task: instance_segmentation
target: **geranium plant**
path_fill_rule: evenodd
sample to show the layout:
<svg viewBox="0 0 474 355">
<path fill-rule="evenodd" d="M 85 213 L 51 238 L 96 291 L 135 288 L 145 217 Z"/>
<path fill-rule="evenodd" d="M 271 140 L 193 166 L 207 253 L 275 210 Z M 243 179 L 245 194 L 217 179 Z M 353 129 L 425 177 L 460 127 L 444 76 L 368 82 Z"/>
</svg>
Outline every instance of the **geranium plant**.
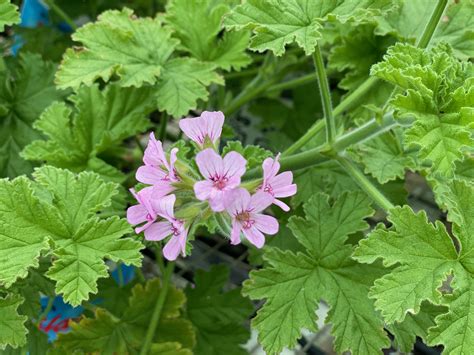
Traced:
<svg viewBox="0 0 474 355">
<path fill-rule="evenodd" d="M 0 349 L 6 353 L 203 354 L 248 354 L 251 331 L 268 355 L 296 348 L 305 330 L 317 333 L 325 323 L 330 329 L 331 346 L 336 353 L 379 354 L 388 349 L 410 352 L 417 341 L 446 354 L 471 354 L 474 350 L 474 67 L 474 5 L 473 1 L 343 0 L 199 0 L 76 2 L 57 0 L 22 2 L 0 0 L 0 26 L 4 32 L 0 97 Z M 219 266 L 206 252 L 200 260 L 208 270 L 197 270 L 191 261 L 200 251 L 197 244 L 217 242 L 250 266 L 244 282 L 230 277 L 237 262 Z"/>
</svg>

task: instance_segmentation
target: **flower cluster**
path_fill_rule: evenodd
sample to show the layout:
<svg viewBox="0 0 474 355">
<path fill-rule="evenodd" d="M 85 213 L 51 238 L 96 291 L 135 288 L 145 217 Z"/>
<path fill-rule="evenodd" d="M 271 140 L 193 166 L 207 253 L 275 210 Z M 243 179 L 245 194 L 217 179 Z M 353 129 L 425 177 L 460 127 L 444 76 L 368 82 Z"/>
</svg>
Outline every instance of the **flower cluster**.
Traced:
<svg viewBox="0 0 474 355">
<path fill-rule="evenodd" d="M 280 168 L 279 155 L 274 159 L 268 157 L 262 164 L 263 178 L 246 188 L 240 183 L 246 170 L 247 160 L 239 153 L 234 151 L 228 152 L 223 158 L 219 153 L 218 147 L 224 121 L 222 112 L 205 112 L 200 117 L 181 119 L 179 125 L 184 134 L 193 141 L 198 152 L 194 158 L 199 172 L 185 162 L 178 160 L 178 148 L 172 148 L 168 154 L 164 151 L 162 143 L 151 133 L 143 159 L 144 165 L 137 170 L 136 179 L 143 184 L 150 185 L 137 192 L 131 190 L 138 203 L 127 210 L 127 218 L 130 224 L 139 226 L 135 228 L 136 233 L 144 232 L 145 240 L 160 241 L 170 237 L 163 250 L 164 257 L 174 261 L 180 254 L 186 256 L 186 244 L 191 228 L 210 215 L 219 213 L 231 222 L 230 242 L 235 245 L 240 243 L 242 236 L 255 246 L 261 248 L 265 241 L 264 234 L 273 235 L 278 232 L 278 222 L 274 217 L 261 213 L 273 203 L 288 212 L 289 206 L 278 199 L 291 196 L 296 193 L 296 185 L 292 183 L 293 177 L 291 172 L 278 173 Z"/>
</svg>

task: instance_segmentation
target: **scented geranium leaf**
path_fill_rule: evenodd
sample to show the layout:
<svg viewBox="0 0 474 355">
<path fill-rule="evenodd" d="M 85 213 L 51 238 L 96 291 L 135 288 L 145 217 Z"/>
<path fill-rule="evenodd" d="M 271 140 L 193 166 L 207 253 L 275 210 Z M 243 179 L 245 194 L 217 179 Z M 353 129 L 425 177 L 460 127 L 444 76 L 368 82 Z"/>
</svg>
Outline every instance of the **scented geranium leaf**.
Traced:
<svg viewBox="0 0 474 355">
<path fill-rule="evenodd" d="M 223 153 L 224 155 L 231 151 L 235 151 L 241 154 L 247 161 L 247 168 L 249 169 L 257 167 L 260 167 L 264 160 L 268 157 L 272 157 L 273 153 L 265 149 L 255 145 L 246 145 L 244 148 L 240 141 L 229 141 L 223 149 Z"/>
<path fill-rule="evenodd" d="M 407 312 L 417 315 L 422 301 L 427 300 L 433 303 L 439 303 L 441 294 L 438 289 L 451 271 L 457 264 L 457 252 L 443 224 L 438 222 L 434 225 L 428 222 L 426 214 L 423 210 L 416 214 L 407 206 L 397 207 L 390 212 L 389 219 L 393 224 L 396 231 L 386 231 L 380 228 L 372 232 L 368 239 L 361 241 L 360 245 L 354 255 L 357 260 L 363 262 L 370 262 L 382 257 L 385 266 L 399 265 L 393 271 L 377 281 L 371 291 L 371 297 L 376 299 L 375 304 L 382 314 L 385 320 L 390 323 L 403 321 Z"/>
<path fill-rule="evenodd" d="M 12 181 L 0 180 L 0 235 L 3 240 L 0 247 L 0 253 L 3 267 L 0 273 L 0 282 L 8 288 L 16 279 L 27 277 L 29 267 L 39 267 L 38 259 L 41 253 L 51 248 L 55 255 L 52 267 L 48 270 L 47 275 L 56 282 L 56 293 L 63 294 L 65 301 L 77 306 L 89 297 L 89 293 L 97 293 L 97 279 L 108 276 L 104 258 L 140 266 L 142 244 L 129 238 L 120 238 L 132 230 L 126 221 L 115 216 L 107 219 L 99 219 L 95 213 L 109 205 L 117 187 L 112 192 L 112 185 L 101 180 L 99 176 L 90 172 L 84 172 L 76 176 L 66 170 L 46 166 L 35 170 L 36 183 L 22 176 Z M 84 184 L 90 184 L 89 189 Z"/>
<path fill-rule="evenodd" d="M 395 179 L 404 177 L 406 169 L 416 169 L 416 163 L 413 156 L 405 152 L 401 146 L 401 138 L 398 130 L 382 134 L 360 145 L 357 150 L 357 157 L 365 167 L 365 173 L 371 174 L 374 177 L 382 184 Z"/>
<path fill-rule="evenodd" d="M 198 99 L 207 99 L 208 93 L 206 87 L 212 83 L 223 83 L 222 78 L 213 70 L 217 67 L 211 63 L 203 63 L 191 58 L 170 58 L 179 41 L 171 37 L 171 31 L 163 26 L 161 18 L 136 18 L 130 9 L 125 8 L 121 11 L 115 10 L 106 11 L 99 16 L 97 22 L 85 25 L 73 34 L 73 40 L 82 43 L 83 47 L 79 49 L 69 49 L 65 54 L 61 65 L 56 76 L 57 83 L 61 87 L 69 87 L 78 88 L 82 82 L 90 86 L 98 77 L 108 82 L 114 74 L 119 77 L 118 85 L 139 87 L 148 84 L 156 86 L 155 106 L 175 116 L 183 115 L 196 106 Z"/>
<path fill-rule="evenodd" d="M 15 348 L 8 346 L 2 351 L 2 355 L 14 355 L 37 354 L 48 354 L 51 347 L 48 342 L 48 338 L 47 334 L 43 331 L 39 329 L 39 327 L 31 322 L 27 322 L 27 329 L 28 333 L 26 336 L 26 343 L 24 346 Z M 33 316 L 37 317 L 38 313 Z M 24 301 L 27 302 L 27 300 Z"/>
<path fill-rule="evenodd" d="M 293 347 L 303 328 L 316 332 L 316 311 L 319 301 L 323 300 L 331 306 L 327 321 L 332 325 L 332 333 L 335 337 L 335 348 L 337 352 L 351 351 L 362 354 L 375 354 L 390 344 L 383 330 L 383 323 L 374 310 L 373 303 L 367 296 L 373 281 L 384 274 L 379 266 L 367 267 L 351 259 L 353 247 L 345 242 L 349 234 L 365 230 L 369 225 L 363 220 L 373 214 L 369 199 L 362 193 L 343 193 L 333 205 L 329 204 L 328 196 L 321 194 L 314 195 L 304 206 L 307 218 L 295 217 L 290 218 L 289 227 L 307 251 L 295 253 L 272 248 L 266 250 L 264 257 L 268 265 L 261 270 L 251 272 L 250 280 L 244 282 L 244 293 L 254 299 L 266 299 L 266 303 L 258 312 L 253 324 L 259 333 L 259 338 L 266 351 L 270 353 L 278 353 L 285 347 Z"/>
<path fill-rule="evenodd" d="M 209 272 L 197 271 L 195 277 L 195 287 L 186 289 L 187 302 L 186 307 L 187 316 L 196 329 L 197 343 L 193 353 L 202 355 L 223 354 L 243 354 L 247 353 L 239 346 L 248 340 L 250 333 L 243 325 L 253 311 L 253 306 L 249 300 L 241 296 L 239 287 L 227 292 L 221 291 L 229 279 L 229 269 L 224 266 L 213 266 Z"/>
<path fill-rule="evenodd" d="M 69 99 L 75 104 L 73 108 L 61 102 L 54 103 L 45 110 L 34 126 L 49 138 L 45 140 L 36 140 L 24 149 L 22 155 L 29 160 L 44 161 L 55 166 L 67 168 L 76 172 L 87 170 L 95 171 L 105 178 L 116 181 L 122 179 L 122 174 L 114 167 L 102 160 L 98 155 L 107 151 L 113 151 L 124 139 L 146 130 L 150 124 L 147 116 L 154 108 L 152 88 L 122 88 L 116 84 L 111 84 L 101 91 L 97 85 L 81 87 L 76 94 L 72 95 Z"/>
<path fill-rule="evenodd" d="M 134 15 L 132 10 L 125 8 L 121 11 L 110 10 L 100 14 L 96 22 L 87 24 L 76 31 L 72 36 L 73 40 L 82 43 L 83 47 L 75 49 L 68 49 L 65 54 L 56 76 L 57 83 L 61 88 L 69 87 L 78 88 L 82 82 L 89 85 L 99 78 L 108 81 L 114 73 L 120 77 L 120 84 L 124 86 L 141 86 L 145 83 L 154 84 L 162 70 L 162 66 L 170 56 L 179 42 L 171 37 L 171 32 L 163 27 L 160 19 L 143 18 L 137 19 Z"/>
<path fill-rule="evenodd" d="M 210 0 L 202 0 L 190 2 L 186 0 L 174 0 L 167 3 L 166 19 L 167 23 L 172 27 L 175 32 L 175 36 L 181 41 L 182 48 L 188 52 L 195 58 L 204 62 L 211 62 L 223 69 L 228 71 L 232 69 L 238 70 L 251 63 L 251 58 L 245 53 L 249 40 L 249 34 L 243 31 L 235 32 L 225 32 L 221 36 L 222 26 L 222 17 L 229 12 L 229 1 L 225 0 L 214 1 Z"/>
<path fill-rule="evenodd" d="M 454 53 L 458 58 L 465 59 L 474 56 L 474 32 L 473 28 L 474 24 L 474 3 L 470 0 L 459 0 L 461 1 L 450 2 L 447 10 L 441 20 L 430 42 L 433 46 L 443 41 L 449 44 L 454 48 Z M 377 25 L 376 34 L 381 35 L 392 34 L 401 40 L 413 43 L 419 38 L 424 29 L 427 20 L 437 4 L 420 1 L 413 1 L 405 0 L 385 17 L 380 16 L 376 18 Z"/>
<path fill-rule="evenodd" d="M 474 99 L 473 72 L 471 63 L 462 63 L 453 58 L 450 48 L 445 45 L 440 45 L 430 50 L 419 49 L 407 44 L 398 44 L 390 48 L 384 61 L 372 67 L 372 74 L 396 85 L 405 90 L 407 94 L 399 94 L 391 102 L 400 119 L 414 120 L 413 125 L 405 132 L 405 146 L 410 147 L 415 146 L 420 148 L 418 155 L 422 160 L 430 164 L 432 172 L 443 176 L 452 177 L 454 173 L 454 163 L 464 158 L 466 148 L 473 145 L 474 141 L 471 137 L 471 129 L 474 123 Z"/>
<path fill-rule="evenodd" d="M 0 350 L 4 350 L 6 346 L 11 346 L 12 348 L 16 348 L 22 346 L 26 343 L 26 338 L 27 330 L 24 324 L 27 320 L 27 317 L 18 314 L 17 309 L 24 300 L 19 295 L 10 294 L 3 298 L 0 296 Z"/>
<path fill-rule="evenodd" d="M 320 31 L 325 21 L 329 19 L 336 19 L 343 23 L 353 19 L 362 22 L 389 9 L 393 6 L 393 2 L 382 0 L 368 0 L 317 2 L 309 0 L 250 0 L 234 8 L 224 22 L 227 27 L 233 29 L 242 29 L 247 28 L 252 30 L 254 34 L 251 40 L 250 49 L 262 52 L 270 49 L 277 57 L 285 52 L 285 46 L 295 42 L 309 55 L 313 52 L 322 35 Z"/>
<path fill-rule="evenodd" d="M 416 315 L 408 314 L 403 322 L 399 323 L 394 323 L 387 326 L 387 329 L 395 336 L 395 343 L 399 350 L 405 353 L 409 353 L 411 352 L 416 341 L 416 337 L 420 337 L 425 343 L 427 340 L 428 329 L 435 325 L 435 317 L 447 311 L 446 307 L 434 305 L 425 301 L 421 306 L 420 312 Z"/>
<path fill-rule="evenodd" d="M 161 291 L 161 286 L 158 279 L 148 281 L 146 285 L 137 284 L 131 291 L 126 307 L 117 314 L 111 312 L 101 308 L 96 309 L 94 318 L 85 317 L 78 323 L 71 323 L 72 332 L 60 335 L 57 344 L 58 348 L 64 351 L 76 351 L 110 353 L 138 353 L 145 339 L 145 335 L 151 319 L 152 310 Z M 185 301 L 184 293 L 172 286 L 168 291 L 154 340 L 154 347 L 168 351 L 176 350 L 178 354 L 188 354 L 195 342 L 191 322 L 179 317 Z"/>
<path fill-rule="evenodd" d="M 166 111 L 173 116 L 177 117 L 185 115 L 191 109 L 196 108 L 198 100 L 207 100 L 208 94 L 206 87 L 212 83 L 223 84 L 223 80 L 218 74 L 214 72 L 215 65 L 210 63 L 203 63 L 191 58 L 177 58 L 169 61 L 164 65 L 164 69 L 156 88 L 157 92 L 158 108 L 162 111 Z"/>
<path fill-rule="evenodd" d="M 0 32 L 4 31 L 6 25 L 12 25 L 20 22 L 20 19 L 18 11 L 18 7 L 15 5 L 10 3 L 10 0 L 0 0 Z"/>
<path fill-rule="evenodd" d="M 19 175 L 32 172 L 33 164 L 22 159 L 19 155 L 20 151 L 33 140 L 40 138 L 40 134 L 32 128 L 33 123 L 40 115 L 42 111 L 54 101 L 62 98 L 64 94 L 56 89 L 53 82 L 55 67 L 52 63 L 43 61 L 40 56 L 28 53 L 20 55 L 16 62 L 6 61 L 8 68 L 0 73 L 0 177 L 15 177 Z"/>
</svg>

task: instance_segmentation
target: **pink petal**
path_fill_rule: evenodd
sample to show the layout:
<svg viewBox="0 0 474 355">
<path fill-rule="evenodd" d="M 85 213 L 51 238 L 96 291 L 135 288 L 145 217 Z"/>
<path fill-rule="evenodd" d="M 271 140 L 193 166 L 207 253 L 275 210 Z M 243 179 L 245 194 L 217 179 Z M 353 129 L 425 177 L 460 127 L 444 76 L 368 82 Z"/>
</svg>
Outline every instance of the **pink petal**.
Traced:
<svg viewBox="0 0 474 355">
<path fill-rule="evenodd" d="M 278 206 L 284 211 L 287 212 L 291 209 L 290 208 L 287 204 L 280 200 L 276 199 L 274 199 L 273 203 Z"/>
<path fill-rule="evenodd" d="M 223 160 L 224 173 L 227 178 L 233 177 L 237 177 L 239 178 L 245 173 L 247 161 L 242 155 L 234 151 L 230 151 L 232 152 L 227 153 Z"/>
<path fill-rule="evenodd" d="M 144 206 L 140 205 L 136 205 L 129 207 L 127 210 L 127 219 L 128 223 L 132 225 L 136 225 L 146 221 L 146 216 L 148 213 Z"/>
<path fill-rule="evenodd" d="M 208 180 L 203 180 L 205 181 L 200 181 L 195 183 L 194 186 L 194 191 L 197 199 L 198 199 L 202 201 L 207 200 L 210 196 L 213 189 L 213 182 Z"/>
<path fill-rule="evenodd" d="M 154 167 L 164 166 L 169 171 L 169 165 L 168 165 L 161 141 L 155 139 L 153 131 L 150 135 L 148 145 L 145 151 L 143 160 L 146 165 L 156 166 Z"/>
<path fill-rule="evenodd" d="M 254 227 L 266 234 L 273 235 L 277 233 L 279 229 L 279 225 L 277 219 L 271 216 L 260 214 L 252 214 L 252 217 L 255 221 Z"/>
<path fill-rule="evenodd" d="M 231 243 L 232 245 L 236 245 L 241 243 L 240 234 L 241 231 L 241 227 L 240 223 L 234 220 L 232 225 L 231 238 Z"/>
<path fill-rule="evenodd" d="M 231 216 L 235 216 L 242 211 L 246 211 L 250 203 L 251 198 L 249 193 L 246 189 L 242 188 L 239 188 L 232 190 L 225 194 L 223 199 L 224 205 Z"/>
<path fill-rule="evenodd" d="M 265 182 L 275 176 L 278 172 L 280 168 L 280 163 L 278 162 L 280 154 L 278 154 L 275 159 L 270 158 L 266 158 L 263 163 L 262 166 L 264 177 L 264 182 Z"/>
<path fill-rule="evenodd" d="M 222 176 L 224 169 L 222 159 L 213 149 L 209 148 L 199 152 L 196 156 L 196 162 L 201 173 L 205 178 L 210 179 L 217 175 Z"/>
<path fill-rule="evenodd" d="M 178 148 L 172 148 L 170 152 L 170 168 L 169 173 L 170 177 L 175 177 L 175 164 L 177 160 L 177 154 L 179 150 Z"/>
<path fill-rule="evenodd" d="M 195 118 L 191 118 L 181 119 L 179 122 L 179 126 L 180 128 L 186 136 L 195 142 L 199 144 L 203 144 L 203 138 L 201 130 L 201 122 L 199 117 Z"/>
<path fill-rule="evenodd" d="M 255 194 L 251 196 L 251 199 L 249 204 L 249 208 L 252 212 L 257 213 L 262 211 L 268 207 L 273 203 L 274 197 L 270 194 L 260 190 L 255 193 Z"/>
<path fill-rule="evenodd" d="M 278 188 L 277 189 L 273 189 L 273 194 L 274 192 L 275 197 L 287 197 L 295 195 L 297 191 L 297 186 L 296 184 L 293 184 Z"/>
<path fill-rule="evenodd" d="M 139 227 L 135 228 L 135 233 L 138 234 L 139 234 L 151 226 L 154 222 L 154 220 L 150 221 L 149 221 L 145 224 Z"/>
<path fill-rule="evenodd" d="M 144 234 L 146 240 L 155 241 L 159 241 L 164 239 L 171 234 L 171 224 L 168 222 L 161 221 L 161 222 L 154 223 L 149 227 L 146 229 Z"/>
<path fill-rule="evenodd" d="M 172 195 L 168 195 L 163 197 L 160 199 L 153 200 L 153 204 L 154 208 L 155 209 L 157 214 L 171 222 L 174 220 L 174 211 L 173 213 L 174 206 L 176 199 L 176 197 L 173 193 Z"/>
<path fill-rule="evenodd" d="M 211 112 L 207 111 L 203 111 L 201 115 L 202 120 L 205 122 L 206 131 L 205 133 L 214 144 L 220 137 L 222 132 L 222 128 L 224 123 L 224 116 L 222 112 L 218 111 Z"/>
<path fill-rule="evenodd" d="M 224 191 L 219 191 L 217 190 L 214 196 L 209 198 L 209 204 L 212 210 L 216 212 L 221 212 L 225 210 L 225 196 Z"/>
<path fill-rule="evenodd" d="M 249 242 L 256 246 L 258 248 L 262 248 L 265 242 L 265 240 L 264 236 L 257 228 L 253 227 L 252 227 L 248 229 L 243 229 L 243 232 Z"/>
<path fill-rule="evenodd" d="M 170 181 L 162 181 L 162 182 L 153 186 L 153 190 L 152 197 L 151 195 L 152 200 L 159 199 L 167 195 L 176 189 L 171 183 Z"/>
<path fill-rule="evenodd" d="M 176 260 L 181 251 L 181 245 L 180 243 L 179 236 L 173 236 L 168 242 L 163 249 L 163 254 L 166 259 L 172 261 Z"/>
<path fill-rule="evenodd" d="M 152 185 L 161 183 L 166 177 L 168 173 L 154 166 L 150 166 L 144 165 L 146 166 L 141 166 L 137 169 L 136 176 L 137 181 L 147 184 L 148 184 Z"/>
</svg>

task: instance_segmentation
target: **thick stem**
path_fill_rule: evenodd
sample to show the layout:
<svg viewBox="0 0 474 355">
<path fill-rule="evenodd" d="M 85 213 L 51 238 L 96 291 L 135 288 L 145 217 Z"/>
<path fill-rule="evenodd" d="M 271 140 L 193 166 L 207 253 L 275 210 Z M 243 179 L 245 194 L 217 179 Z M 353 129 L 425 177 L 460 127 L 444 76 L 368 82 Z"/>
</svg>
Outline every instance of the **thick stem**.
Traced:
<svg viewBox="0 0 474 355">
<path fill-rule="evenodd" d="M 336 135 L 336 130 L 335 119 L 334 119 L 330 92 L 329 85 L 325 69 L 322 53 L 319 45 L 317 45 L 314 52 L 313 57 L 317 78 L 318 76 L 318 81 L 324 116 L 326 124 L 326 140 L 330 145 L 334 142 Z"/>
<path fill-rule="evenodd" d="M 173 272 L 174 268 L 174 262 L 169 262 L 166 267 L 162 279 L 162 286 L 161 291 L 156 302 L 155 307 L 153 311 L 151 320 L 148 327 L 145 339 L 140 352 L 140 355 L 147 355 L 149 351 L 153 341 L 163 308 L 168 293 L 170 282 L 171 276 Z"/>
<path fill-rule="evenodd" d="M 159 139 L 163 142 L 165 140 L 166 136 L 166 132 L 168 120 L 168 115 L 165 113 L 167 112 L 163 112 L 161 116 L 160 127 L 159 135 Z"/>
<path fill-rule="evenodd" d="M 418 48 L 426 48 L 428 45 L 438 25 L 439 21 L 441 17 L 444 12 L 448 2 L 448 0 L 438 0 L 438 3 L 433 11 L 429 21 L 426 25 L 424 30 L 417 44 Z"/>
<path fill-rule="evenodd" d="M 356 182 L 362 190 L 363 190 L 383 209 L 387 212 L 395 207 L 375 185 L 348 159 L 339 156 L 336 159 L 338 162 L 346 171 Z"/>
<path fill-rule="evenodd" d="M 334 116 L 338 116 L 347 110 L 355 106 L 360 102 L 367 92 L 376 87 L 382 82 L 380 80 L 374 77 L 371 77 L 350 94 L 334 108 L 333 113 Z M 294 153 L 300 149 L 305 145 L 317 134 L 325 127 L 326 122 L 323 120 L 319 120 L 301 137 L 289 147 L 284 151 L 282 155 L 289 155 Z"/>
<path fill-rule="evenodd" d="M 268 93 L 290 89 L 305 85 L 312 82 L 317 81 L 317 75 L 313 73 L 312 73 L 294 79 L 270 86 L 266 91 L 266 93 Z"/>
<path fill-rule="evenodd" d="M 230 103 L 223 111 L 225 116 L 229 116 L 238 110 L 242 106 L 254 98 L 258 96 L 274 83 L 272 82 L 262 83 L 262 77 L 260 73 L 252 80 L 238 96 L 233 99 Z"/>
</svg>

